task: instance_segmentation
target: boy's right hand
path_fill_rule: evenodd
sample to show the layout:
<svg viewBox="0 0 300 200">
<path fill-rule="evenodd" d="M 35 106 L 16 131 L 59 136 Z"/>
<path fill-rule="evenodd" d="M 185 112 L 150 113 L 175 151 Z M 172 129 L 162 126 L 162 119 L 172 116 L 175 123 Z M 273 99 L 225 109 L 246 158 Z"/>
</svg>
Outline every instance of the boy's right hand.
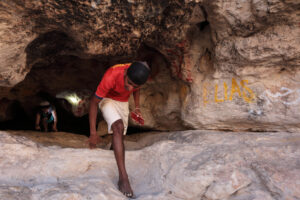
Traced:
<svg viewBox="0 0 300 200">
<path fill-rule="evenodd" d="M 100 141 L 100 137 L 97 135 L 93 135 L 95 134 L 91 135 L 90 136 L 88 140 L 90 150 L 91 149 L 96 148 L 96 146 Z"/>
</svg>

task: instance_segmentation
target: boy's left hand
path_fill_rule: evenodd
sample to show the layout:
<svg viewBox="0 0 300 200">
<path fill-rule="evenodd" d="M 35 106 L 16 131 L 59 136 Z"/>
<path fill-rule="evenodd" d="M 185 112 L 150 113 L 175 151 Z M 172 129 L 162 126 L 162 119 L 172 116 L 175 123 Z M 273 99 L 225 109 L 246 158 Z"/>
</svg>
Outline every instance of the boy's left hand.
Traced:
<svg viewBox="0 0 300 200">
<path fill-rule="evenodd" d="M 136 113 L 139 117 L 143 118 L 141 112 L 139 108 L 135 108 L 134 113 Z"/>
<path fill-rule="evenodd" d="M 138 124 L 143 125 L 144 125 L 144 120 L 141 113 L 139 108 L 136 108 L 131 114 L 131 118 L 135 120 Z"/>
</svg>

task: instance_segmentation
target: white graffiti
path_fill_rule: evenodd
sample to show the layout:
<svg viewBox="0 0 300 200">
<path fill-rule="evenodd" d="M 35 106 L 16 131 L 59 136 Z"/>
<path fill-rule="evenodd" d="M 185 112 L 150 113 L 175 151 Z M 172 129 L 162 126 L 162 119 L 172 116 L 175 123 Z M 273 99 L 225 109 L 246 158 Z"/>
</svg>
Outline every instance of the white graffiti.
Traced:
<svg viewBox="0 0 300 200">
<path fill-rule="evenodd" d="M 261 99 L 265 99 L 267 104 L 268 105 L 275 102 L 280 102 L 286 105 L 296 105 L 300 103 L 300 89 L 294 89 L 294 90 L 284 87 L 280 87 L 282 88 L 278 91 L 280 92 L 272 93 L 271 91 L 267 90 L 261 95 L 258 97 Z"/>
</svg>

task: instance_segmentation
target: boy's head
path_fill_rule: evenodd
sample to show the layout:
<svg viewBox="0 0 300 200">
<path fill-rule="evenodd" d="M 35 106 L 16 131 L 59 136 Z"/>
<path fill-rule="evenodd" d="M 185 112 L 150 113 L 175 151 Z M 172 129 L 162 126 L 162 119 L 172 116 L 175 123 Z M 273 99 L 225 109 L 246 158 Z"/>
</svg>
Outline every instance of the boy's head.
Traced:
<svg viewBox="0 0 300 200">
<path fill-rule="evenodd" d="M 148 66 L 145 62 L 133 62 L 127 70 L 125 85 L 126 89 L 131 90 L 134 88 L 137 88 L 144 84 L 147 80 L 149 76 L 150 72 L 150 70 Z"/>
<path fill-rule="evenodd" d="M 40 103 L 40 108 L 41 108 L 43 112 L 47 112 L 50 107 L 50 103 L 48 101 L 44 101 Z"/>
</svg>

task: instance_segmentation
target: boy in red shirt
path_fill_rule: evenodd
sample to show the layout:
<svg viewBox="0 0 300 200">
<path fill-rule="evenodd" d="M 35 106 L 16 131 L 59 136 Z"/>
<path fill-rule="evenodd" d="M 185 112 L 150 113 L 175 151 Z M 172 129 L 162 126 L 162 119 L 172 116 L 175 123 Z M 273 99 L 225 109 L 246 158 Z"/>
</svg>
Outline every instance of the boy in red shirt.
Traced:
<svg viewBox="0 0 300 200">
<path fill-rule="evenodd" d="M 119 189 L 126 197 L 133 197 L 133 192 L 131 188 L 125 166 L 125 153 L 123 140 L 127 130 L 129 110 L 128 105 L 128 100 L 131 93 L 133 93 L 135 105 L 135 114 L 142 118 L 139 103 L 139 87 L 146 82 L 150 73 L 150 70 L 146 63 L 142 62 L 135 62 L 131 64 L 121 64 L 113 66 L 106 71 L 95 93 L 90 102 L 89 116 L 90 130 L 90 135 L 89 142 L 90 148 L 95 148 L 100 139 L 96 132 L 96 120 L 98 103 L 104 118 L 108 125 L 108 132 L 113 134 L 113 139 L 112 144 L 118 168 L 119 172 L 119 181 L 118 183 Z"/>
</svg>

